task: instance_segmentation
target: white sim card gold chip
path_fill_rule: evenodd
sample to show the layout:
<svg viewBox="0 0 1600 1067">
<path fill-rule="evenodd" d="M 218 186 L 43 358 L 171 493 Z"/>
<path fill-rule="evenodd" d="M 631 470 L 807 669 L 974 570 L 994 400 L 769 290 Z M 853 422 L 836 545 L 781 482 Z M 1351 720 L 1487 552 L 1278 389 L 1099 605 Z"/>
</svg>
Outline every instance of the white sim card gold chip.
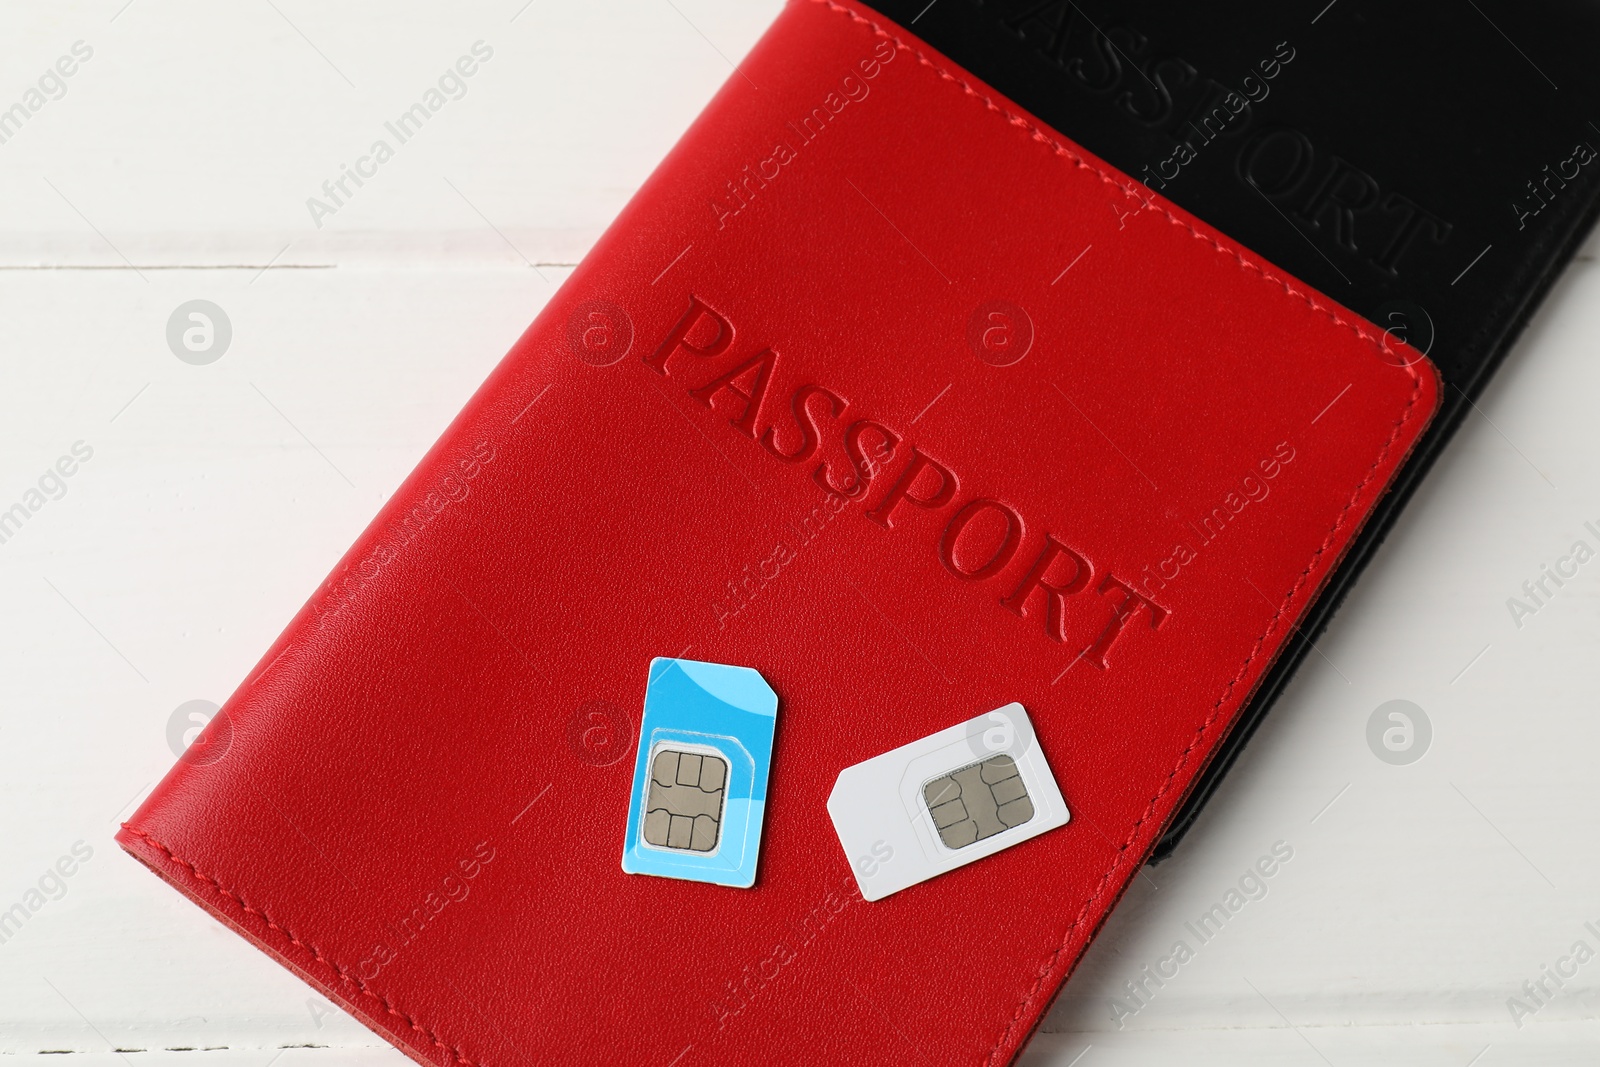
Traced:
<svg viewBox="0 0 1600 1067">
<path fill-rule="evenodd" d="M 828 800 L 828 811 L 864 898 L 872 902 L 1066 824 L 1071 817 L 1021 704 L 1013 703 L 842 770 Z"/>
<path fill-rule="evenodd" d="M 963 848 L 1030 821 L 1036 812 L 1014 759 L 1010 755 L 998 754 L 943 775 L 923 786 L 923 800 L 941 842 L 951 850 Z"/>
</svg>

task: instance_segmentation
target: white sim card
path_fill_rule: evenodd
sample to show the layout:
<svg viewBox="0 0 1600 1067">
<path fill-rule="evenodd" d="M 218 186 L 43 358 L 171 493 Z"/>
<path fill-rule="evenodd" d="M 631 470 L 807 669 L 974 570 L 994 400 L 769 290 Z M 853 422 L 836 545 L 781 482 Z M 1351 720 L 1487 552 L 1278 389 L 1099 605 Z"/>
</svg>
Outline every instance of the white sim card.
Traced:
<svg viewBox="0 0 1600 1067">
<path fill-rule="evenodd" d="M 1071 818 L 1021 703 L 1012 703 L 842 770 L 828 799 L 828 811 L 864 898 L 872 902 L 1066 824 Z"/>
</svg>

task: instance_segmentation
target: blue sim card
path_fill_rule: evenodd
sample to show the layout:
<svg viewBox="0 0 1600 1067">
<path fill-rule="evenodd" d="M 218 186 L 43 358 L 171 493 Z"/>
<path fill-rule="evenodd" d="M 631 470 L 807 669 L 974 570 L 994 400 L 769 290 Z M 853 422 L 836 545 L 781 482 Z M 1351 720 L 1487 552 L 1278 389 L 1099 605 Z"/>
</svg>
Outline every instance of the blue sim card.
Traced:
<svg viewBox="0 0 1600 1067">
<path fill-rule="evenodd" d="M 650 665 L 622 862 L 623 871 L 747 888 L 755 882 L 778 697 L 755 669 L 657 656 Z"/>
</svg>

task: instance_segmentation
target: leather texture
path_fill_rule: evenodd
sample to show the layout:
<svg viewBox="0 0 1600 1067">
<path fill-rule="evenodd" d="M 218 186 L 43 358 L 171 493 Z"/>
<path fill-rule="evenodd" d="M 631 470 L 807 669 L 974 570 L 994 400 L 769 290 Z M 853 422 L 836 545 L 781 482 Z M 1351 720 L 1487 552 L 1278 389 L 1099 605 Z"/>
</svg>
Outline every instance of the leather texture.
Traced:
<svg viewBox="0 0 1600 1067">
<path fill-rule="evenodd" d="M 118 835 L 127 851 L 422 1063 L 1008 1064 L 1382 495 L 1438 404 L 1437 375 L 1418 354 L 1115 171 L 916 40 L 852 2 L 794 0 L 203 734 Z M 873 904 L 860 899 L 825 804 L 840 769 L 1015 700 L 1023 703 L 1073 816 L 1070 824 Z M 626 875 L 619 864 L 647 666 L 656 655 L 755 667 L 780 698 L 760 866 L 753 889 Z"/>
<path fill-rule="evenodd" d="M 924 39 L 1061 131 L 1226 233 L 1431 355 L 1445 383 L 1439 415 L 1267 679 L 1153 856 L 1169 855 L 1358 575 L 1532 313 L 1588 231 L 1600 206 L 1600 160 L 1575 161 L 1578 144 L 1600 152 L 1600 5 L 1590 0 L 1476 0 L 1471 7 L 1441 0 L 1288 4 L 1267 0 L 1148 0 L 1137 5 L 1091 0 L 870 0 L 869 6 L 914 28 Z"/>
</svg>

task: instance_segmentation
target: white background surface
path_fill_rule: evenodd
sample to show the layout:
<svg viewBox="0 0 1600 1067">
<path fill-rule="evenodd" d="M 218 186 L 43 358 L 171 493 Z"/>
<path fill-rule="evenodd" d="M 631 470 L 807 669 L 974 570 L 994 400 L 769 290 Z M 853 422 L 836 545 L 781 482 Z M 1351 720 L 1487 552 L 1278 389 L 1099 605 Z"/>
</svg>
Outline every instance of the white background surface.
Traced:
<svg viewBox="0 0 1600 1067">
<path fill-rule="evenodd" d="M 302 0 L 34 2 L 0 7 L 0 109 L 81 39 L 94 56 L 0 151 L 0 510 L 17 501 L 78 440 L 94 455 L 0 552 L 0 817 L 6 827 L 0 910 L 16 902 L 80 839 L 94 855 L 0 952 L 0 1056 L 72 1051 L 68 1064 L 398 1065 L 407 1061 L 119 852 L 113 829 L 172 762 L 167 720 L 182 701 L 224 698 L 727 75 L 778 8 L 774 0 L 555 0 L 321 5 Z M 1589 564 L 1518 630 L 1505 602 L 1599 524 L 1600 279 L 1593 240 L 1560 284 L 1177 857 L 1137 880 L 1025 1055 L 1025 1064 L 1404 1064 L 1411 1067 L 1594 1062 L 1600 1052 L 1599 959 L 1518 1029 L 1505 1003 L 1580 938 L 1600 951 L 1597 839 L 1600 559 Z M 494 58 L 320 230 L 304 204 L 480 38 Z M 1110 1009 L 1123 984 L 1170 947 L 1277 840 L 1295 857 L 1120 1030 Z M 1416 701 L 1434 723 L 1432 749 L 1410 767 L 1380 763 L 1364 740 L 1368 715 L 1393 697 Z M 208 367 L 180 363 L 164 341 L 168 314 L 193 297 L 216 301 L 233 322 L 232 347 Z"/>
</svg>

